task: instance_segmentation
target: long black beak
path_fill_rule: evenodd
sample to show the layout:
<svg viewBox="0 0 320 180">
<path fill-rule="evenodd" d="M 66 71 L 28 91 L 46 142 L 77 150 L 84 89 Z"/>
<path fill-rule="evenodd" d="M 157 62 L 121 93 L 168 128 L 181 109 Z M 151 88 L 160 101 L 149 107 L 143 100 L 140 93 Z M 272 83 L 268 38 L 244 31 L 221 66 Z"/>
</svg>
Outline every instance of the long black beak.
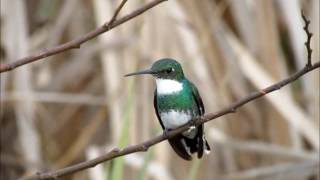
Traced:
<svg viewBox="0 0 320 180">
<path fill-rule="evenodd" d="M 137 72 L 131 73 L 124 75 L 126 77 L 135 75 L 150 74 L 156 74 L 156 72 L 148 69 L 149 70 L 145 70 Z"/>
</svg>

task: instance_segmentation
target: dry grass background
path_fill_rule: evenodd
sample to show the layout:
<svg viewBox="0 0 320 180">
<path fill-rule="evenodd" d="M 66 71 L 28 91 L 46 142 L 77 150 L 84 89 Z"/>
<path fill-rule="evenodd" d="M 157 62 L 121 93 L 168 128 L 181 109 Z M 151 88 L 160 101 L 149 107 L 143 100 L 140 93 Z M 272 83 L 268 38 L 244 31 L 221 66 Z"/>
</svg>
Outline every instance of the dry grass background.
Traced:
<svg viewBox="0 0 320 180">
<path fill-rule="evenodd" d="M 149 67 L 157 59 L 165 57 L 175 58 L 182 63 L 185 73 L 198 87 L 203 99 L 207 112 L 214 112 L 255 90 L 260 89 L 303 67 L 307 58 L 303 43 L 306 39 L 299 9 L 303 9 L 311 21 L 313 57 L 314 62 L 319 60 L 319 0 L 242 0 L 172 0 L 163 3 L 129 22 L 85 44 L 78 50 L 74 50 L 63 53 L 1 75 L 1 101 L 0 122 L 1 144 L 0 179 L 14 179 L 34 172 L 60 168 L 98 156 L 116 146 L 122 147 L 144 141 L 160 133 L 160 128 L 153 109 L 153 93 L 155 85 L 151 77 L 123 78 L 124 74 Z M 114 179 L 149 179 L 160 180 L 191 179 L 319 179 L 319 71 L 316 70 L 277 92 L 244 106 L 235 114 L 225 116 L 206 124 L 206 134 L 213 150 L 209 156 L 190 162 L 183 161 L 174 153 L 166 142 L 154 146 L 146 153 L 136 153 L 62 179 Z M 89 1 L 81 0 L 27 0 L 1 0 L 1 63 L 9 62 L 44 48 L 52 47 L 80 36 L 109 20 L 120 1 L 96 0 Z M 129 0 L 120 15 L 127 14 L 147 1 Z"/>
</svg>

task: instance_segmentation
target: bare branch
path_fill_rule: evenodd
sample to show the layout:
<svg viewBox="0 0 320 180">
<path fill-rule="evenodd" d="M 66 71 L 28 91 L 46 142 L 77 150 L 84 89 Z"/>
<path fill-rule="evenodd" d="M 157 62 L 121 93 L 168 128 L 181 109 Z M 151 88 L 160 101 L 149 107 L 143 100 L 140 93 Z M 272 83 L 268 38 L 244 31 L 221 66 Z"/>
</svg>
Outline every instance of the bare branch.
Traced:
<svg viewBox="0 0 320 180">
<path fill-rule="evenodd" d="M 312 62 L 311 63 L 312 50 L 310 46 L 311 46 L 311 38 L 313 35 L 309 30 L 310 20 L 307 19 L 304 14 L 304 12 L 302 9 L 301 14 L 302 18 L 305 23 L 305 26 L 303 28 L 306 33 L 307 37 L 307 42 L 306 40 L 305 45 L 307 50 L 308 60 L 307 58 L 308 62 L 307 60 L 307 66 L 311 66 Z"/>
<path fill-rule="evenodd" d="M 38 173 L 34 175 L 24 178 L 19 179 L 21 180 L 35 180 L 52 179 L 60 177 L 74 173 L 79 171 L 93 167 L 101 163 L 115 158 L 121 156 L 137 152 L 144 152 L 150 147 L 165 140 L 183 132 L 187 130 L 191 126 L 196 125 L 196 126 L 230 113 L 234 113 L 238 108 L 252 101 L 272 92 L 278 90 L 282 87 L 294 81 L 307 73 L 320 67 L 320 61 L 310 66 L 306 65 L 303 69 L 299 71 L 287 78 L 260 91 L 257 91 L 235 102 L 229 106 L 217 112 L 208 114 L 198 120 L 196 119 L 190 123 L 185 125 L 181 127 L 158 136 L 154 138 L 139 144 L 131 146 L 121 149 L 115 148 L 106 154 L 94 159 L 77 164 L 61 169 L 52 172 L 46 173 Z"/>
<path fill-rule="evenodd" d="M 4 64 L 0 64 L 0 73 L 7 72 L 5 71 L 10 71 L 20 66 L 31 63 L 50 56 L 66 51 L 73 49 L 80 48 L 81 45 L 86 42 L 98 36 L 103 33 L 107 32 L 112 29 L 134 18 L 148 10 L 165 1 L 167 0 L 155 0 L 141 7 L 129 14 L 117 19 L 117 16 L 127 0 L 123 0 L 110 21 L 101 26 L 94 30 L 78 38 L 57 46 L 49 49 L 45 49 L 38 53 L 19 59 L 12 63 Z"/>
<path fill-rule="evenodd" d="M 219 111 L 214 113 L 210 113 L 198 119 L 194 119 L 189 123 L 176 129 L 162 134 L 142 143 L 126 147 L 122 149 L 116 148 L 105 154 L 101 156 L 91 160 L 80 163 L 61 169 L 50 172 L 41 173 L 37 173 L 34 175 L 22 178 L 19 180 L 37 180 L 52 179 L 56 179 L 60 177 L 72 174 L 79 171 L 93 167 L 103 162 L 108 161 L 114 158 L 137 152 L 142 152 L 147 151 L 149 147 L 175 136 L 185 131 L 192 126 L 197 126 L 222 116 L 225 115 L 236 112 L 237 109 L 244 105 L 261 97 L 274 91 L 278 90 L 284 86 L 289 84 L 311 71 L 312 71 L 320 67 L 320 61 L 313 64 L 311 62 L 311 58 L 308 62 L 305 67 L 293 74 L 287 78 L 274 84 L 259 91 L 254 92 Z M 308 58 L 309 57 L 311 52 L 310 45 L 310 40 L 311 36 L 309 31 L 307 29 L 305 33 L 309 34 L 306 46 L 308 50 Z M 307 24 L 305 28 L 308 28 Z M 302 15 L 303 19 L 305 17 Z"/>
<path fill-rule="evenodd" d="M 181 127 L 158 136 L 154 138 L 139 144 L 131 146 L 121 149 L 115 148 L 108 153 L 97 158 L 77 164 L 61 169 L 52 172 L 46 173 L 38 173 L 32 176 L 19 179 L 21 180 L 35 180 L 52 179 L 60 177 L 74 173 L 79 171 L 93 167 L 101 163 L 115 158 L 121 156 L 137 152 L 144 152 L 150 147 L 165 140 L 183 132 L 187 130 L 191 126 L 196 125 L 196 126 L 230 113 L 234 113 L 238 108 L 252 101 L 272 92 L 278 90 L 282 87 L 296 80 L 307 73 L 320 67 L 320 61 L 310 66 L 306 65 L 304 68 L 287 78 L 262 90 L 253 93 L 235 102 L 229 106 L 215 113 L 210 113 L 199 119 L 195 119 L 195 120 Z"/>
</svg>

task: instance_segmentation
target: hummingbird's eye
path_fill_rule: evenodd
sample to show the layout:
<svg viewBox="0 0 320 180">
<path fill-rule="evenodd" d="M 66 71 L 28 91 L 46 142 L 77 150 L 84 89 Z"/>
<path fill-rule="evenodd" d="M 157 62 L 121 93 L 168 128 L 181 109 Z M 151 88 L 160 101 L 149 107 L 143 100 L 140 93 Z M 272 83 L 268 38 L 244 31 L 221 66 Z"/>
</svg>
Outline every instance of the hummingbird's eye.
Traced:
<svg viewBox="0 0 320 180">
<path fill-rule="evenodd" d="M 172 68 L 170 68 L 166 70 L 166 73 L 169 74 L 175 70 Z"/>
</svg>

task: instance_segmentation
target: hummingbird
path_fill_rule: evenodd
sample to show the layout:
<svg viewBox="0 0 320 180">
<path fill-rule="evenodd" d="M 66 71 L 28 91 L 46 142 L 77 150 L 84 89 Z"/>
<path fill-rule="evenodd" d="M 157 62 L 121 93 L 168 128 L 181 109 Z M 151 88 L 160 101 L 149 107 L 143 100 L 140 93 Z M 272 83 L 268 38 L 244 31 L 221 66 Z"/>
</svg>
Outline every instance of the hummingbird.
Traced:
<svg viewBox="0 0 320 180">
<path fill-rule="evenodd" d="M 124 77 L 136 75 L 149 74 L 155 78 L 156 82 L 156 88 L 154 92 L 154 106 L 156 114 L 162 128 L 166 132 L 172 130 L 187 123 L 192 120 L 204 115 L 205 109 L 200 95 L 195 85 L 185 77 L 180 63 L 173 59 L 165 58 L 157 61 L 152 65 L 151 69 L 141 71 L 128 74 Z M 182 158 L 186 160 L 192 160 L 192 154 L 197 153 L 197 158 L 202 158 L 203 154 L 207 154 L 210 153 L 210 147 L 204 135 L 204 125 L 202 124 L 196 127 L 192 126 L 186 131 L 178 135 L 168 139 L 169 143 L 175 152 Z"/>
</svg>

